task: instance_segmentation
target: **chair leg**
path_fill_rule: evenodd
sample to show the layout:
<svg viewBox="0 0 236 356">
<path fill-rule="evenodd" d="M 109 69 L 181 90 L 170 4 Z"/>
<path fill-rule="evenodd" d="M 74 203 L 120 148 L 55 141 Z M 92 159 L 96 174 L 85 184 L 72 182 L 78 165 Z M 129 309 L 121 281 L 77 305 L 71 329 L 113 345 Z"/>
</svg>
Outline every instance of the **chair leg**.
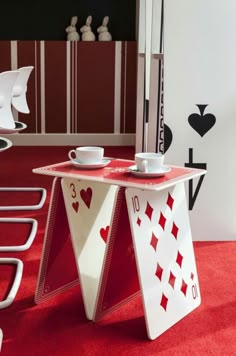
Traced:
<svg viewBox="0 0 236 356">
<path fill-rule="evenodd" d="M 16 269 L 15 277 L 10 290 L 7 296 L 4 300 L 0 302 L 0 309 L 3 309 L 11 305 L 14 300 L 19 288 L 21 282 L 23 271 L 23 263 L 21 260 L 14 258 L 0 258 L 0 264 L 14 264 L 18 267 Z"/>
<path fill-rule="evenodd" d="M 1 349 L 3 338 L 3 333 L 1 327 L 0 330 L 0 351 L 1 353 Z"/>
<path fill-rule="evenodd" d="M 30 223 L 32 226 L 31 231 L 25 244 L 16 246 L 0 246 L 0 252 L 17 252 L 24 251 L 30 248 L 33 242 L 37 232 L 38 223 L 35 219 L 29 218 L 0 218 L 0 223 L 21 223 L 25 224 Z"/>
<path fill-rule="evenodd" d="M 42 208 L 46 199 L 46 189 L 42 188 L 38 188 L 18 187 L 3 187 L 5 188 L 0 188 L 0 192 L 17 192 L 15 191 L 22 192 L 29 192 L 27 191 L 36 192 L 41 192 L 41 199 L 39 203 L 35 205 L 31 205 L 25 206 L 22 205 L 18 206 L 0 206 L 0 211 L 4 211 L 27 210 L 37 210 Z"/>
</svg>

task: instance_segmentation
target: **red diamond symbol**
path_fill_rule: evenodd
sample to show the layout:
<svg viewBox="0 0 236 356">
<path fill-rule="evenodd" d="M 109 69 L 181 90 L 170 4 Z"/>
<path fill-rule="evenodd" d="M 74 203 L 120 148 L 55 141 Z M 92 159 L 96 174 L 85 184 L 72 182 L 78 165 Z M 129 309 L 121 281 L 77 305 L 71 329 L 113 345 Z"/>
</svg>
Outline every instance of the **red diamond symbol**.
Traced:
<svg viewBox="0 0 236 356">
<path fill-rule="evenodd" d="M 181 288 L 182 293 L 186 296 L 187 291 L 187 287 L 188 287 L 185 281 L 182 279 L 182 283 Z"/>
<path fill-rule="evenodd" d="M 136 223 L 140 226 L 141 225 L 141 221 L 139 217 L 138 216 Z"/>
<path fill-rule="evenodd" d="M 154 234 L 153 232 L 152 235 L 152 236 L 150 244 L 154 249 L 156 252 L 157 242 L 158 244 L 158 239 Z"/>
<path fill-rule="evenodd" d="M 148 217 L 150 220 L 151 222 L 152 212 L 153 214 L 153 209 L 149 203 L 148 201 L 147 204 L 146 208 L 145 213 Z"/>
<path fill-rule="evenodd" d="M 164 230 L 166 221 L 166 218 L 165 217 L 162 213 L 160 214 L 159 223 L 163 230 Z"/>
<path fill-rule="evenodd" d="M 177 263 L 180 267 L 181 269 L 183 258 L 184 257 L 180 254 L 179 250 L 177 256 L 176 261 Z"/>
<path fill-rule="evenodd" d="M 162 268 L 158 263 L 157 268 L 155 274 L 159 279 L 161 281 L 163 270 Z"/>
<path fill-rule="evenodd" d="M 168 193 L 168 196 L 166 204 L 169 206 L 169 207 L 171 211 L 173 206 L 174 200 L 171 195 L 172 194 Z"/>
<path fill-rule="evenodd" d="M 195 274 L 191 273 L 190 277 L 193 281 L 194 277 L 194 275 Z"/>
<path fill-rule="evenodd" d="M 166 312 L 166 310 L 168 301 L 168 299 L 164 294 L 163 292 L 162 294 L 162 298 L 160 304 L 163 308 Z"/>
<path fill-rule="evenodd" d="M 173 221 L 172 231 L 171 232 L 177 241 L 177 237 L 179 229 Z"/>
<path fill-rule="evenodd" d="M 174 290 L 174 286 L 176 278 L 172 272 L 170 270 L 170 274 L 168 282 L 172 287 Z"/>
</svg>

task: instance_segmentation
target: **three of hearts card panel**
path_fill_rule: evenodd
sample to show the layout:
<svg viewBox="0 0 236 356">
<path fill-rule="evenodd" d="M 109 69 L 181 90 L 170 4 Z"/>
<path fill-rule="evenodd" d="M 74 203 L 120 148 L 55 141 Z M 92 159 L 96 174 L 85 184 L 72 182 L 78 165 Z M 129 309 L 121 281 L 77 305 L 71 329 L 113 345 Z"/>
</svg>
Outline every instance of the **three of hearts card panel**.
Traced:
<svg viewBox="0 0 236 356">
<path fill-rule="evenodd" d="M 196 266 L 189 220 L 184 187 L 184 183 L 180 183 L 175 186 L 158 192 L 129 188 L 126 190 L 126 194 L 129 216 L 133 238 L 134 249 L 137 263 L 137 267 L 142 294 L 148 337 L 153 340 L 200 305 L 201 300 Z"/>
<path fill-rule="evenodd" d="M 194 182 L 190 181 L 186 186 L 188 196 L 191 226 L 194 240 L 234 240 L 236 233 L 236 202 L 234 198 L 236 194 L 236 187 L 235 183 L 236 173 L 235 155 L 236 149 L 235 133 L 236 129 L 236 73 L 235 69 L 236 57 L 236 50 L 234 34 L 236 30 L 235 14 L 236 10 L 236 2 L 232 0 L 225 2 L 221 0 L 180 0 L 176 1 L 164 0 L 164 79 L 164 119 L 169 131 L 167 136 L 165 132 L 165 139 L 169 145 L 165 156 L 166 163 L 207 169 L 206 176 Z"/>
<path fill-rule="evenodd" d="M 46 228 L 45 232 L 44 243 L 37 284 L 35 295 L 35 302 L 40 303 L 70 288 L 79 283 L 78 276 L 72 244 L 66 211 L 61 186 L 61 178 L 54 178 L 52 187 L 50 204 L 49 208 Z"/>
<path fill-rule="evenodd" d="M 80 181 L 76 179 L 63 178 L 61 182 L 70 229 L 76 262 L 78 270 L 86 316 L 89 320 L 93 319 L 102 270 L 111 220 L 115 199 L 118 187 L 116 186 L 89 181 Z"/>
</svg>

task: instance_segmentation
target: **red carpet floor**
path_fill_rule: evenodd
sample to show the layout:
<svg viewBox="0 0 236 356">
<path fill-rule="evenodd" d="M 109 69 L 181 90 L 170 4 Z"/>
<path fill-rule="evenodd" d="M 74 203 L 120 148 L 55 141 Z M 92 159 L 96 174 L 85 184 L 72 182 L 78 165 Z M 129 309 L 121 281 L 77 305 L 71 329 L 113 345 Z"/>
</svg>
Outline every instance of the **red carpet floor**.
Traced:
<svg viewBox="0 0 236 356">
<path fill-rule="evenodd" d="M 91 322 L 86 319 L 79 285 L 39 305 L 35 305 L 34 296 L 41 253 L 52 178 L 33 174 L 32 169 L 41 166 L 67 160 L 67 152 L 71 147 L 14 147 L 1 153 L 1 163 L 0 186 L 35 186 L 45 187 L 48 192 L 46 204 L 40 211 L 0 212 L 0 217 L 30 217 L 38 219 L 38 232 L 31 248 L 27 251 L 15 253 L 0 253 L 0 257 L 19 257 L 24 263 L 24 269 L 22 281 L 15 300 L 10 307 L 0 310 L 0 327 L 3 331 L 4 336 L 1 356 L 55 355 L 102 356 L 107 354 L 114 355 L 144 356 L 161 355 L 218 355 L 227 356 L 236 355 L 236 242 L 195 242 L 194 246 L 201 289 L 202 302 L 201 306 L 155 340 L 151 341 L 147 339 L 141 299 L 138 297 L 115 311 L 98 323 Z M 5 227 L 0 226 L 0 246 L 12 242 L 18 243 L 22 234 L 22 227 L 11 231 Z M 9 286 L 8 282 L 13 272 L 11 268 L 0 265 L 0 300 L 2 300 Z M 133 158 L 134 148 L 105 148 L 105 155 L 126 158 Z M 6 197 L 1 193 L 1 200 L 15 199 L 19 201 L 22 197 L 15 195 Z"/>
</svg>

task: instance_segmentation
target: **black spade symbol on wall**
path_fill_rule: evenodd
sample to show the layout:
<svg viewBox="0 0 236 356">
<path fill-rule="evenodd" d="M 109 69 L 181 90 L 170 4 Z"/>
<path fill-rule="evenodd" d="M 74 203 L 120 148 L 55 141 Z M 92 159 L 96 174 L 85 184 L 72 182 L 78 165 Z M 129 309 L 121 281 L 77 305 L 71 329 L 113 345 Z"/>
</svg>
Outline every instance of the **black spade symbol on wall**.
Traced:
<svg viewBox="0 0 236 356">
<path fill-rule="evenodd" d="M 208 105 L 198 104 L 197 107 L 199 108 L 200 114 L 196 113 L 191 114 L 188 118 L 188 121 L 191 127 L 202 137 L 213 127 L 216 121 L 216 117 L 213 114 L 209 113 L 204 114 L 204 112 L 206 108 Z"/>
<path fill-rule="evenodd" d="M 165 124 L 164 125 L 164 153 L 166 153 L 170 146 L 171 145 L 173 136 L 172 133 L 171 129 Z"/>
</svg>

